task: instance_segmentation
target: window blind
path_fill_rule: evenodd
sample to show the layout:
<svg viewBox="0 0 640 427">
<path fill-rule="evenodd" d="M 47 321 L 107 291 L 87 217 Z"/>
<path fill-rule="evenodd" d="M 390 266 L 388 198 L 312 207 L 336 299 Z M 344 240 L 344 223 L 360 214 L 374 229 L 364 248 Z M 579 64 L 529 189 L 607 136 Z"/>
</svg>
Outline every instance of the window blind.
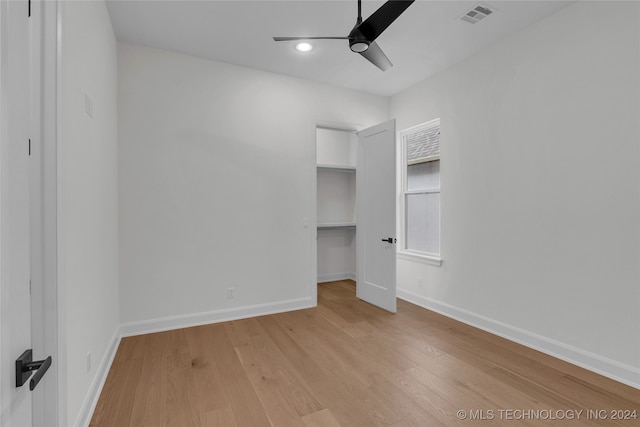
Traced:
<svg viewBox="0 0 640 427">
<path fill-rule="evenodd" d="M 417 129 L 413 132 L 405 134 L 407 151 L 407 161 L 409 165 L 431 161 L 439 159 L 440 153 L 440 127 L 439 122 L 437 124 Z"/>
</svg>

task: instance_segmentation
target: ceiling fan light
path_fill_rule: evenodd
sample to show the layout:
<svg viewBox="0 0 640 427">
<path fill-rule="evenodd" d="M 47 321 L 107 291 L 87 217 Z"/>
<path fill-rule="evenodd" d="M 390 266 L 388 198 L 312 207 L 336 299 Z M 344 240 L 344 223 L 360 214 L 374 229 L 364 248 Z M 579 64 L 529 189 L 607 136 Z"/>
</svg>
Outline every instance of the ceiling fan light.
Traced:
<svg viewBox="0 0 640 427">
<path fill-rule="evenodd" d="M 356 41 L 350 44 L 350 48 L 353 52 L 360 53 L 365 52 L 369 47 L 369 43 L 367 42 L 360 41 Z"/>
<path fill-rule="evenodd" d="M 308 52 L 312 50 L 313 50 L 313 45 L 307 42 L 300 42 L 295 45 L 295 49 L 300 52 Z"/>
</svg>

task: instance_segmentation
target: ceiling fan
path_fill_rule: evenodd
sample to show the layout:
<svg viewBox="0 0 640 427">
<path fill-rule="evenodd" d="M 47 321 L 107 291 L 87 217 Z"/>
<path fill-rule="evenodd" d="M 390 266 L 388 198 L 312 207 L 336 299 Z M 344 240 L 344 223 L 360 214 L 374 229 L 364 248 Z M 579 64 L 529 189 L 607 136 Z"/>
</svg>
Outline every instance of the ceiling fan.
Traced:
<svg viewBox="0 0 640 427">
<path fill-rule="evenodd" d="M 376 38 L 390 26 L 415 0 L 390 0 L 385 3 L 363 22 L 361 14 L 361 0 L 358 0 L 358 17 L 355 25 L 347 36 L 327 37 L 273 37 L 274 41 L 287 41 L 321 39 L 335 39 L 348 40 L 350 49 L 359 54 L 383 71 L 389 70 L 393 65 L 379 46 L 375 42 Z"/>
</svg>

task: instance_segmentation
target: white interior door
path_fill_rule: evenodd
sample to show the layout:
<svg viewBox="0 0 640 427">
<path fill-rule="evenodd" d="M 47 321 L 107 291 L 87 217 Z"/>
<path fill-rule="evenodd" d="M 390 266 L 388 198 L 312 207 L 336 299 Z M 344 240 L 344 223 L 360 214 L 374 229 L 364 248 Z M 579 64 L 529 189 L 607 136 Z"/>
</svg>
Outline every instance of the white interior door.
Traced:
<svg viewBox="0 0 640 427">
<path fill-rule="evenodd" d="M 44 305 L 43 264 L 43 188 L 42 161 L 39 150 L 35 149 L 41 138 L 42 108 L 33 108 L 34 104 L 41 107 L 41 49 L 37 49 L 42 21 L 34 18 L 34 11 L 42 9 L 42 4 L 23 0 L 0 2 L 0 313 L 0 411 L 0 426 L 56 425 L 56 418 L 55 381 L 42 381 L 49 390 L 45 393 L 43 384 L 36 388 L 45 369 L 37 368 L 50 366 L 52 358 L 44 358 L 44 336 L 55 330 L 55 320 L 51 319 L 47 325 L 43 316 Z M 22 376 L 15 361 L 21 357 L 26 368 Z M 56 344 L 50 338 L 49 349 Z M 30 359 L 25 356 L 31 348 Z M 34 325 L 38 332 L 34 338 Z M 18 386 L 18 377 L 23 384 Z M 45 401 L 49 404 L 45 412 Z M 38 364 L 41 359 L 47 363 Z"/>
<path fill-rule="evenodd" d="M 1 426 L 32 426 L 32 395 L 28 383 L 20 388 L 16 386 L 16 360 L 26 350 L 32 348 L 31 335 L 30 255 L 30 188 L 29 141 L 31 122 L 31 44 L 27 0 L 0 2 L 0 200 L 0 319 L 1 323 L 0 344 L 1 415 L 0 422 Z"/>
<path fill-rule="evenodd" d="M 396 215 L 395 130 L 395 121 L 391 120 L 359 132 L 357 171 L 357 257 L 358 271 L 357 294 L 358 298 L 391 312 L 396 312 L 396 249 L 395 245 Z"/>
</svg>

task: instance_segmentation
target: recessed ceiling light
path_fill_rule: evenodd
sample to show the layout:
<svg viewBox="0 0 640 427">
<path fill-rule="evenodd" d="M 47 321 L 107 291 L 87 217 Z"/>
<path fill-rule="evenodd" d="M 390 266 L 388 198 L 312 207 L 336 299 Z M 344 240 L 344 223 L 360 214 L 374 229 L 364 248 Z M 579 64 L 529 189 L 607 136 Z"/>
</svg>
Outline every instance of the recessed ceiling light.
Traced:
<svg viewBox="0 0 640 427">
<path fill-rule="evenodd" d="M 300 52 L 308 52 L 312 50 L 314 46 L 307 42 L 302 42 L 295 45 L 295 49 Z"/>
</svg>

